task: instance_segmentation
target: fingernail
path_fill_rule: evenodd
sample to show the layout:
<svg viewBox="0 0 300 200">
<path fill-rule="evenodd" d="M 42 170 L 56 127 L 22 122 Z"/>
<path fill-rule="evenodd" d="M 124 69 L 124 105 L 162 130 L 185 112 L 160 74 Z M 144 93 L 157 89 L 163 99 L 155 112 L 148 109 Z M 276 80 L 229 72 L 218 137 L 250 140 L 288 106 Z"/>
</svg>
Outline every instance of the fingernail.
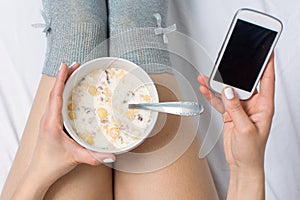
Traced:
<svg viewBox="0 0 300 200">
<path fill-rule="evenodd" d="M 113 163 L 114 161 L 114 160 L 110 158 L 107 158 L 102 160 L 104 164 L 105 163 Z"/>
<path fill-rule="evenodd" d="M 232 88 L 226 88 L 224 91 L 225 97 L 229 100 L 230 100 L 234 98 L 234 93 Z"/>
<path fill-rule="evenodd" d="M 77 63 L 76 61 L 74 62 L 69 66 L 71 67 Z"/>
<path fill-rule="evenodd" d="M 62 62 L 59 68 L 59 72 L 61 70 L 63 65 L 65 64 L 63 63 Z"/>
</svg>

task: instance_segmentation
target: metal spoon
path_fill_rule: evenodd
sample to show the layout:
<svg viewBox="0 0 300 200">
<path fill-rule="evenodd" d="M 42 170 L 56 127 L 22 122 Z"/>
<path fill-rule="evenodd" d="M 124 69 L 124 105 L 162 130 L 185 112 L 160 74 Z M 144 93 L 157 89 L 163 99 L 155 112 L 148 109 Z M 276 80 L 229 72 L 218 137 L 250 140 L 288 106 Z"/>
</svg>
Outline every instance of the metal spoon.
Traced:
<svg viewBox="0 0 300 200">
<path fill-rule="evenodd" d="M 160 103 L 149 103 L 133 104 L 129 104 L 128 107 L 130 109 L 138 109 L 149 110 L 159 112 L 167 113 L 176 115 L 187 116 L 194 116 L 199 115 L 204 111 L 204 107 L 198 103 L 196 102 L 164 102 Z"/>
</svg>

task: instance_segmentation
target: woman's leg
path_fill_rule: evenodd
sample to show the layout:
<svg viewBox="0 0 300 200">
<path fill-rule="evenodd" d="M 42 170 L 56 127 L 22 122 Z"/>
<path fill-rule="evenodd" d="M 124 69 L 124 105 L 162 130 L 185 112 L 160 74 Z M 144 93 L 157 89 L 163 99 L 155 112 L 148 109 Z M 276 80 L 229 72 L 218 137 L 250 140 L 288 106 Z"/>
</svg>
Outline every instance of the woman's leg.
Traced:
<svg viewBox="0 0 300 200">
<path fill-rule="evenodd" d="M 127 156 L 121 155 L 115 164 L 116 171 L 115 172 L 115 196 L 116 200 L 131 199 L 129 200 L 149 199 L 177 199 L 182 200 L 191 199 L 218 199 L 216 191 L 206 159 L 199 160 L 198 155 L 200 147 L 196 134 L 193 122 L 190 118 L 167 115 L 160 131 L 147 140 Z M 157 84 L 160 101 L 178 101 L 178 89 L 174 84 L 175 80 L 172 75 L 164 74 L 151 76 Z M 143 168 L 145 173 L 142 173 Z M 136 155 L 129 155 L 134 153 Z"/>
<path fill-rule="evenodd" d="M 84 165 L 78 167 L 64 177 L 57 181 L 48 192 L 45 199 L 98 199 L 100 195 L 104 199 L 112 199 L 112 182 L 111 169 L 107 167 L 103 166 L 97 168 Z M 26 125 L 13 165 L 11 169 L 4 188 L 2 192 L 2 199 L 9 199 L 21 178 L 29 163 L 33 151 L 39 128 L 39 122 L 41 117 L 45 110 L 48 97 L 56 78 L 43 75 L 34 101 L 32 107 L 31 112 Z"/>
<path fill-rule="evenodd" d="M 131 152 L 118 156 L 115 165 L 115 196 L 116 200 L 130 199 L 130 200 L 141 199 L 184 199 L 217 199 L 217 195 L 211 175 L 206 160 L 202 160 L 198 159 L 198 153 L 200 149 L 200 145 L 196 137 L 196 129 L 193 122 L 190 118 L 165 115 L 159 115 L 159 125 L 157 125 L 152 137 L 147 139 L 144 143 Z M 168 0 L 125 0 L 119 1 L 111 0 L 108 7 L 109 11 L 110 55 L 127 59 L 132 61 L 145 69 L 148 73 L 160 73 L 172 71 L 167 66 L 171 66 L 169 59 L 169 53 L 162 35 L 155 35 L 155 29 L 161 24 L 162 28 L 167 26 L 166 20 L 167 16 L 168 4 Z M 176 101 L 180 95 L 178 89 L 174 84 L 175 80 L 173 76 L 166 74 L 151 76 L 157 85 L 160 101 Z M 161 20 L 153 18 L 154 13 L 160 13 Z"/>
<path fill-rule="evenodd" d="M 53 86 L 56 74 L 61 62 L 70 64 L 75 61 L 82 63 L 90 59 L 107 55 L 106 47 L 100 44 L 107 38 L 107 23 L 106 0 L 43 0 L 45 14 L 48 22 L 47 37 L 47 50 L 45 64 L 42 77 L 32 107 L 19 147 L 17 154 L 2 193 L 2 199 L 9 199 L 29 164 L 30 160 L 38 133 L 40 119 L 45 110 L 49 93 Z M 93 167 L 85 165 L 81 165 L 59 180 L 50 188 L 44 199 L 100 199 L 112 199 L 112 169 L 105 166 Z"/>
</svg>

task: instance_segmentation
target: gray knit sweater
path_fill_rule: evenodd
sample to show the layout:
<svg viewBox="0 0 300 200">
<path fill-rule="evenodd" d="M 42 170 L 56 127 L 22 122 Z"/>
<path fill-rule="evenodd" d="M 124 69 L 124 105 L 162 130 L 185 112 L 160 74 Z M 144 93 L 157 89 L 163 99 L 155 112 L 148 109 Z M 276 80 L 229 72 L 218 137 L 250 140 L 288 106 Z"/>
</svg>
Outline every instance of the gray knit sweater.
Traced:
<svg viewBox="0 0 300 200">
<path fill-rule="evenodd" d="M 142 67 L 149 73 L 154 73 L 171 72 L 170 67 L 169 56 L 166 45 L 164 44 L 162 35 L 156 35 L 154 30 L 157 28 L 157 21 L 153 16 L 154 13 L 159 13 L 162 19 L 161 26 L 164 27 L 167 13 L 168 0 L 43 0 L 43 6 L 47 24 L 45 32 L 47 36 L 47 44 L 46 57 L 42 73 L 51 76 L 56 76 L 58 70 L 61 63 L 65 63 L 70 64 L 76 61 L 82 64 L 92 59 L 106 56 L 121 57 L 132 61 Z"/>
</svg>

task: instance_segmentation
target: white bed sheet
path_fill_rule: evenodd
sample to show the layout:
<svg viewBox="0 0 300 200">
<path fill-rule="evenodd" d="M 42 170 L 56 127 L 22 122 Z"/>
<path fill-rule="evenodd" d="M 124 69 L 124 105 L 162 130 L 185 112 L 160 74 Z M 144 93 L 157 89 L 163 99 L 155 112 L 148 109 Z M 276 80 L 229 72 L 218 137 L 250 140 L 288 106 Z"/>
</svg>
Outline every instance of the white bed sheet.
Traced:
<svg viewBox="0 0 300 200">
<path fill-rule="evenodd" d="M 0 191 L 1 191 L 16 152 L 30 109 L 40 76 L 41 68 L 43 61 L 45 48 L 44 35 L 38 30 L 32 28 L 31 24 L 35 22 L 41 22 L 40 9 L 42 3 L 38 0 L 25 1 L 9 0 L 0 1 L 0 56 L 1 60 L 0 69 L 0 110 L 0 172 Z"/>
<path fill-rule="evenodd" d="M 280 0 L 266 1 L 255 0 L 250 2 L 233 0 L 229 1 L 215 0 L 206 1 L 202 0 L 178 1 L 174 0 L 174 7 L 182 14 L 177 16 L 177 25 L 206 49 L 210 57 L 215 59 L 233 14 L 238 7 L 250 7 L 266 11 L 280 18 L 284 23 L 284 31 L 276 49 L 276 108 L 273 126 L 267 147 L 266 158 L 266 181 L 267 199 L 298 199 L 300 195 L 300 174 L 298 169 L 300 165 L 300 110 L 298 105 L 300 86 L 298 82 L 300 71 L 299 61 L 300 43 L 300 28 L 299 24 L 300 16 L 300 2 L 296 0 L 291 0 L 284 2 Z M 18 146 L 39 80 L 45 52 L 45 36 L 38 30 L 31 27 L 31 23 L 42 22 L 40 14 L 41 0 L 22 1 L 12 0 L 1 0 L 0 5 L 0 53 L 1 57 L 0 72 L 0 152 L 0 191 L 1 191 Z M 222 142 L 220 139 L 208 158 L 221 198 L 225 199 L 228 177 L 228 171 L 222 149 Z"/>
</svg>

